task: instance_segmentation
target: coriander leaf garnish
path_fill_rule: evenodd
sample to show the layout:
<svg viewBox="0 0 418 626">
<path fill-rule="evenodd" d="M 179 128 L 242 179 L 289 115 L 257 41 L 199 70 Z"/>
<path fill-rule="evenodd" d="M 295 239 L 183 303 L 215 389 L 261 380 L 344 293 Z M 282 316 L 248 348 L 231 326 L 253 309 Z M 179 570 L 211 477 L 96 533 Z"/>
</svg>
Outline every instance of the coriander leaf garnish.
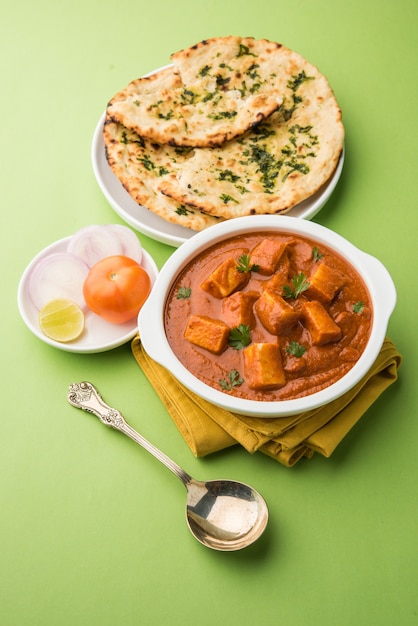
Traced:
<svg viewBox="0 0 418 626">
<path fill-rule="evenodd" d="M 292 76 L 292 80 L 288 80 L 287 87 L 293 91 L 296 91 L 299 87 L 300 85 L 309 80 L 314 80 L 314 77 L 308 76 L 306 74 L 304 70 L 302 70 L 299 74 L 295 75 Z"/>
<path fill-rule="evenodd" d="M 224 77 L 220 75 L 216 75 L 216 83 L 217 87 L 223 87 L 229 83 L 231 79 L 230 77 Z M 225 117 L 232 117 L 236 115 L 238 113 L 234 112 L 222 112 L 221 114 Z"/>
<path fill-rule="evenodd" d="M 240 178 L 240 176 L 236 175 L 229 169 L 225 169 L 220 172 L 219 176 L 219 180 L 222 181 L 228 181 L 233 183 L 237 182 Z"/>
<path fill-rule="evenodd" d="M 211 69 L 212 68 L 208 65 L 206 65 L 202 67 L 199 72 L 199 75 L 203 77 L 209 74 L 209 73 Z"/>
<path fill-rule="evenodd" d="M 239 47 L 239 51 L 237 55 L 237 57 L 240 57 L 245 55 L 249 55 L 254 57 L 258 56 L 250 51 L 249 47 L 242 44 L 240 44 Z"/>
<path fill-rule="evenodd" d="M 238 201 L 234 198 L 228 194 L 226 194 L 222 193 L 220 196 L 220 200 L 225 204 L 226 204 L 229 202 L 234 202 L 238 205 Z"/>
<path fill-rule="evenodd" d="M 195 212 L 191 209 L 186 208 L 184 205 L 179 205 L 175 210 L 175 212 L 179 215 L 186 216 L 191 213 L 192 214 Z"/>
<path fill-rule="evenodd" d="M 159 112 L 158 114 L 158 118 L 162 119 L 169 120 L 174 116 L 174 112 L 173 110 L 169 110 L 166 114 Z"/>
<path fill-rule="evenodd" d="M 301 357 L 306 351 L 306 347 L 302 345 L 295 341 L 291 341 L 287 347 L 286 348 L 286 352 L 293 355 L 297 357 Z"/>
<path fill-rule="evenodd" d="M 221 111 L 215 114 L 210 114 L 208 115 L 209 119 L 216 120 L 214 121 L 225 119 L 230 119 L 234 118 L 237 114 L 237 112 L 235 111 Z"/>
<path fill-rule="evenodd" d="M 229 390 L 236 386 L 240 386 L 244 381 L 240 376 L 239 372 L 235 369 L 234 369 L 227 373 L 227 379 L 220 379 L 219 384 L 222 389 Z"/>
<path fill-rule="evenodd" d="M 252 79 L 254 80 L 259 77 L 258 68 L 260 67 L 259 64 L 255 63 L 253 63 L 246 71 L 245 73 Z"/>
<path fill-rule="evenodd" d="M 190 287 L 180 287 L 178 290 L 176 298 L 179 299 L 186 299 L 190 298 L 191 294 L 191 290 L 192 291 Z"/>
<path fill-rule="evenodd" d="M 312 250 L 312 257 L 314 261 L 314 262 L 318 262 L 324 256 L 323 254 L 319 252 L 318 248 L 315 245 Z"/>
<path fill-rule="evenodd" d="M 352 308 L 353 312 L 357 314 L 361 313 L 364 309 L 365 305 L 362 301 L 358 301 L 358 302 L 354 304 Z"/>
<path fill-rule="evenodd" d="M 181 94 L 181 99 L 184 104 L 194 104 L 197 96 L 198 95 L 191 90 L 185 88 Z"/>
<path fill-rule="evenodd" d="M 253 271 L 258 271 L 259 267 L 255 264 L 251 264 L 251 261 L 250 256 L 251 255 L 243 254 L 239 257 L 238 262 L 236 268 L 239 272 L 244 273 L 245 273 Z"/>
<path fill-rule="evenodd" d="M 284 183 L 288 177 L 294 172 L 300 172 L 305 175 L 309 173 L 310 169 L 305 163 L 301 163 L 297 162 L 296 158 L 292 157 L 289 161 L 285 161 L 284 164 L 290 168 L 285 174 L 282 179 Z"/>
<path fill-rule="evenodd" d="M 250 344 L 251 341 L 250 336 L 250 326 L 244 324 L 240 324 L 236 327 L 233 327 L 230 332 L 228 342 L 230 347 L 237 350 L 241 349 Z"/>
<path fill-rule="evenodd" d="M 144 156 L 140 158 L 138 156 L 138 161 L 141 162 L 144 167 L 147 171 L 153 171 L 156 167 L 152 160 L 150 159 L 149 155 L 145 154 Z"/>
<path fill-rule="evenodd" d="M 305 291 L 309 288 L 310 284 L 305 275 L 301 272 L 294 276 L 291 281 L 294 288 L 287 285 L 283 286 L 283 294 L 285 298 L 291 298 L 296 299 L 301 293 Z"/>
</svg>

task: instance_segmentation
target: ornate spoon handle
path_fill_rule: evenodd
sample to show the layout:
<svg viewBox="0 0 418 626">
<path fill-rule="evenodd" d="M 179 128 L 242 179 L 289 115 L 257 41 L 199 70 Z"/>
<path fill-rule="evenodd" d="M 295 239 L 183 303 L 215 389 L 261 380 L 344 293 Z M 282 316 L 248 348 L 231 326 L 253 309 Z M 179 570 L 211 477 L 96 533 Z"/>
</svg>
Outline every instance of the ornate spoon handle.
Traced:
<svg viewBox="0 0 418 626">
<path fill-rule="evenodd" d="M 186 485 L 192 480 L 191 476 L 173 461 L 130 426 L 119 411 L 111 407 L 105 403 L 95 387 L 89 382 L 86 381 L 78 383 L 72 383 L 69 387 L 67 395 L 67 399 L 70 404 L 76 407 L 95 415 L 100 419 L 102 423 L 123 433 L 129 437 L 149 452 L 169 469 Z"/>
</svg>

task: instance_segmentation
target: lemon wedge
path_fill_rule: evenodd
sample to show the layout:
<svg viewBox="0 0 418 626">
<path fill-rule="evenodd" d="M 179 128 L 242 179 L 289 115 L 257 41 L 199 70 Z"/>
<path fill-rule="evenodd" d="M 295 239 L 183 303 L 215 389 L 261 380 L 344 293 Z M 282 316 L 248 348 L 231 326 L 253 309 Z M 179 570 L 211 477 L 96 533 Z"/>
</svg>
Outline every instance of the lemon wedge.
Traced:
<svg viewBox="0 0 418 626">
<path fill-rule="evenodd" d="M 43 306 L 39 312 L 38 319 L 40 328 L 45 335 L 51 339 L 63 343 L 72 341 L 78 338 L 84 330 L 85 322 L 84 314 L 82 310 L 76 303 L 71 300 L 63 298 L 58 298 L 48 302 Z"/>
</svg>

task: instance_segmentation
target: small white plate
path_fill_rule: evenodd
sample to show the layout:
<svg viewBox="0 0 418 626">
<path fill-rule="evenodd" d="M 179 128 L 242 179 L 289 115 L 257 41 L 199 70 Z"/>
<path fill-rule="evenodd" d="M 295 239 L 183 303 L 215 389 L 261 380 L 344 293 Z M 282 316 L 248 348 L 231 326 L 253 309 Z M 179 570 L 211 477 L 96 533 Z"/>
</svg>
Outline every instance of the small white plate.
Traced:
<svg viewBox="0 0 418 626">
<path fill-rule="evenodd" d="M 105 117 L 105 112 L 101 117 L 96 127 L 93 138 L 91 155 L 93 168 L 96 179 L 105 197 L 115 212 L 133 228 L 155 240 L 177 247 L 197 233 L 192 230 L 166 221 L 145 207 L 137 204 L 125 189 L 107 163 L 103 135 L 103 128 Z M 287 215 L 306 219 L 310 219 L 318 213 L 328 200 L 335 188 L 341 175 L 344 161 L 344 150 L 337 167 L 330 179 L 314 194 L 290 210 Z"/>
<path fill-rule="evenodd" d="M 29 293 L 29 277 L 33 268 L 38 261 L 54 253 L 67 251 L 68 240 L 72 237 L 67 237 L 52 244 L 36 255 L 26 268 L 19 283 L 18 290 L 18 305 L 20 313 L 26 325 L 39 339 L 52 346 L 64 351 L 79 353 L 95 353 L 107 351 L 117 347 L 131 340 L 137 332 L 137 319 L 135 318 L 131 321 L 120 325 L 107 322 L 89 310 L 85 309 L 85 328 L 81 336 L 76 340 L 66 343 L 57 342 L 43 334 L 38 325 L 38 310 L 33 303 Z M 149 253 L 142 249 L 143 256 L 141 264 L 148 273 L 153 285 L 158 274 L 158 268 Z"/>
</svg>

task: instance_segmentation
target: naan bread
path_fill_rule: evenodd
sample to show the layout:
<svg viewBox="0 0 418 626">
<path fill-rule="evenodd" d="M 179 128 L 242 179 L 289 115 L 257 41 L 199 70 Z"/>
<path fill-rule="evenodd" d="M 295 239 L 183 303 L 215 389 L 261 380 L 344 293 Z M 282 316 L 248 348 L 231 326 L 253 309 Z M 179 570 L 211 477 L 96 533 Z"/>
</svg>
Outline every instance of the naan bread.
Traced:
<svg viewBox="0 0 418 626">
<path fill-rule="evenodd" d="M 104 135 L 107 158 L 111 168 L 135 201 L 169 221 L 197 231 L 221 220 L 245 215 L 271 213 L 285 213 L 320 189 L 332 175 L 343 151 L 344 135 L 341 112 L 332 90 L 324 76 L 301 56 L 281 45 L 249 38 L 228 37 L 208 40 L 172 55 L 172 65 L 148 77 L 135 81 L 113 98 L 108 107 Z M 189 95 L 219 91 L 222 98 L 216 104 L 234 107 L 239 100 L 237 115 L 218 120 L 223 126 L 222 132 L 212 123 L 207 126 L 209 106 L 214 106 L 215 97 L 204 102 L 185 104 L 177 99 L 188 94 L 185 84 L 194 88 Z M 250 91 L 259 96 L 262 90 L 275 98 L 274 111 L 259 110 L 253 121 L 238 128 L 236 124 L 240 112 L 248 109 Z M 225 91 L 220 87 L 225 82 Z"/>
<path fill-rule="evenodd" d="M 163 178 L 159 187 L 160 192 L 178 201 L 213 215 L 229 218 L 253 214 L 284 213 L 316 192 L 332 175 L 337 165 L 343 148 L 344 134 L 340 110 L 326 79 L 314 68 L 305 62 L 295 67 L 293 63 L 280 68 L 282 80 L 285 76 L 287 84 L 283 107 L 264 122 L 242 136 L 231 141 L 219 148 L 195 150 L 193 155 L 176 172 Z"/>
<path fill-rule="evenodd" d="M 111 118 L 142 136 L 158 143 L 196 147 L 209 147 L 218 146 L 244 132 L 269 116 L 278 109 L 282 101 L 282 84 L 277 79 L 277 72 L 280 66 L 282 54 L 282 45 L 265 40 L 231 37 L 207 39 L 194 46 L 171 55 L 173 65 L 163 69 L 152 75 L 134 80 L 108 103 L 107 112 Z"/>
<path fill-rule="evenodd" d="M 172 163 L 183 163 L 182 150 L 168 146 L 151 144 L 131 131 L 107 118 L 104 127 L 104 138 L 107 160 L 111 169 L 131 196 L 137 203 L 146 207 L 166 221 L 197 231 L 201 230 L 222 220 L 202 213 L 193 207 L 187 207 L 157 191 L 161 176 L 168 175 L 173 171 Z"/>
</svg>

